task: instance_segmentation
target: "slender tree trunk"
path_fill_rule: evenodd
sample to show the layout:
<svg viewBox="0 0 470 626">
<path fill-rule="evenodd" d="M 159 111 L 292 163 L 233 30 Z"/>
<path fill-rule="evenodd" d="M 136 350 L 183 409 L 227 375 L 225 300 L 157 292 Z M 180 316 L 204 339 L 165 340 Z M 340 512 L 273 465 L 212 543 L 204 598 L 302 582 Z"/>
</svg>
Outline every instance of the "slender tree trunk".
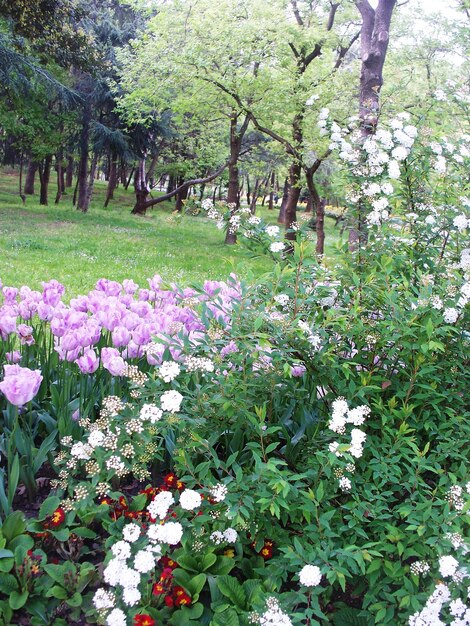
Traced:
<svg viewBox="0 0 470 626">
<path fill-rule="evenodd" d="M 23 204 L 25 204 L 26 198 L 26 197 L 23 192 L 23 170 L 24 160 L 23 153 L 20 158 L 20 164 L 19 185 L 19 195 L 22 200 Z"/>
<path fill-rule="evenodd" d="M 246 178 L 247 182 L 246 199 L 247 204 L 250 206 L 250 196 L 251 192 L 249 175 L 247 174 Z"/>
<path fill-rule="evenodd" d="M 26 195 L 34 195 L 34 186 L 36 173 L 38 168 L 38 164 L 30 159 L 28 165 L 26 176 L 25 178 L 24 191 L 23 193 Z"/>
<path fill-rule="evenodd" d="M 233 110 L 230 122 L 230 158 L 228 167 L 229 175 L 229 180 L 227 198 L 227 203 L 231 217 L 234 215 L 239 207 L 239 173 L 238 162 L 241 145 L 241 138 L 237 130 L 237 123 L 238 115 Z M 231 245 L 235 244 L 237 240 L 236 229 L 232 228 L 229 222 L 224 243 Z"/>
<path fill-rule="evenodd" d="M 171 193 L 176 187 L 176 183 L 175 178 L 173 174 L 170 174 L 168 180 L 167 190 L 166 193 Z"/>
<path fill-rule="evenodd" d="M 278 223 L 285 224 L 286 219 L 285 218 L 285 211 L 288 197 L 289 187 L 289 177 L 286 177 L 284 184 L 282 197 L 280 209 L 278 217 Z"/>
<path fill-rule="evenodd" d="M 257 201 L 259 196 L 260 182 L 261 182 L 259 178 L 255 178 L 255 185 L 252 193 L 250 206 L 250 210 L 253 215 L 257 212 L 256 211 Z"/>
<path fill-rule="evenodd" d="M 275 183 L 275 172 L 273 171 L 271 175 L 271 177 L 269 198 L 268 210 L 272 211 L 274 207 L 274 203 Z"/>
<path fill-rule="evenodd" d="M 71 188 L 73 184 L 73 178 L 74 160 L 73 156 L 69 155 L 67 158 L 66 174 L 65 179 L 65 188 Z"/>
<path fill-rule="evenodd" d="M 200 187 L 199 198 L 199 202 L 202 202 L 204 197 L 204 194 L 206 186 L 207 185 L 203 184 Z"/>
<path fill-rule="evenodd" d="M 40 184 L 40 199 L 39 204 L 47 206 L 48 204 L 48 187 L 50 179 L 50 175 L 52 162 L 52 155 L 48 155 L 44 160 L 42 168 L 39 168 Z"/>
<path fill-rule="evenodd" d="M 56 161 L 57 183 L 57 191 L 55 200 L 55 204 L 59 204 L 61 198 L 65 190 L 64 185 L 63 167 L 62 160 L 62 155 L 60 151 L 56 156 Z"/>
<path fill-rule="evenodd" d="M 108 208 L 107 207 L 114 196 L 114 190 L 116 189 L 118 180 L 117 178 L 118 158 L 116 153 L 112 152 L 110 160 L 109 176 L 107 189 L 106 200 L 105 198 L 104 208 Z"/>
<path fill-rule="evenodd" d="M 87 200 L 88 194 L 88 170 L 89 148 L 89 135 L 92 112 L 90 97 L 86 97 L 83 109 L 82 122 L 82 128 L 80 138 L 80 153 L 78 177 L 78 192 L 77 209 L 83 212 L 87 212 L 88 208 L 88 204 Z"/>
<path fill-rule="evenodd" d="M 86 202 L 86 209 L 84 212 L 88 211 L 91 200 L 93 193 L 95 180 L 97 179 L 98 154 L 94 153 L 91 164 L 89 179 L 87 187 Z"/>
</svg>

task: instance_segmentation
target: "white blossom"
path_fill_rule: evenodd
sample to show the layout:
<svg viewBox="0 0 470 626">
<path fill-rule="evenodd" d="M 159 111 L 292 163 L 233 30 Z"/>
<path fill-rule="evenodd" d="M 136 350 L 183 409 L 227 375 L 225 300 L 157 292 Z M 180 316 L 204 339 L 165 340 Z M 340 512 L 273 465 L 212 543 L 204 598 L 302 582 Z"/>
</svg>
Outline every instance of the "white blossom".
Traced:
<svg viewBox="0 0 470 626">
<path fill-rule="evenodd" d="M 321 581 L 322 575 L 319 567 L 314 565 L 305 565 L 299 573 L 299 579 L 301 584 L 308 587 L 314 587 L 319 585 Z"/>
</svg>

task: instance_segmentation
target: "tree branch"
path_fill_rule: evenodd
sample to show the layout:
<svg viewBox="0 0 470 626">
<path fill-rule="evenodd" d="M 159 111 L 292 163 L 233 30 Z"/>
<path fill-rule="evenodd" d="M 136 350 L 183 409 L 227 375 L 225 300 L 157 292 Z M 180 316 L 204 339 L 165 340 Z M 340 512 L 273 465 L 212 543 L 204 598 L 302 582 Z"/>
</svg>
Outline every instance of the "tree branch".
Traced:
<svg viewBox="0 0 470 626">
<path fill-rule="evenodd" d="M 330 11 L 329 14 L 326 28 L 329 33 L 333 27 L 337 10 L 340 4 L 339 2 L 338 2 L 331 3 Z"/>
<path fill-rule="evenodd" d="M 291 4 L 293 11 L 294 15 L 299 26 L 303 27 L 304 23 L 301 17 L 296 0 L 291 0 Z"/>
<path fill-rule="evenodd" d="M 147 201 L 142 205 L 142 209 L 146 210 L 157 204 L 169 199 L 176 195 L 183 190 L 192 186 L 197 185 L 204 184 L 213 180 L 219 176 L 229 165 L 229 160 L 227 160 L 221 167 L 213 173 L 203 178 L 193 179 L 185 182 L 176 188 L 172 191 L 156 198 Z"/>
</svg>

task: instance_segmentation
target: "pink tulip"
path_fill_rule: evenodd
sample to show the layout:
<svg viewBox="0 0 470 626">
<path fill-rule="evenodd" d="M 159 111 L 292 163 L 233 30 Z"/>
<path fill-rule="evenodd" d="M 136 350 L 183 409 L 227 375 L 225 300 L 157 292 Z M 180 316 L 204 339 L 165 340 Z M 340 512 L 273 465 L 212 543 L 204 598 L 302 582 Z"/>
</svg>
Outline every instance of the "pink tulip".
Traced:
<svg viewBox="0 0 470 626">
<path fill-rule="evenodd" d="M 103 367 L 109 371 L 113 376 L 120 376 L 123 372 L 125 368 L 125 362 L 116 349 L 112 348 L 103 348 L 101 352 L 101 359 Z"/>
<path fill-rule="evenodd" d="M 99 365 L 99 359 L 93 349 L 89 349 L 84 352 L 83 356 L 80 357 L 75 361 L 78 366 L 80 370 L 83 374 L 91 374 L 95 372 Z"/>
</svg>

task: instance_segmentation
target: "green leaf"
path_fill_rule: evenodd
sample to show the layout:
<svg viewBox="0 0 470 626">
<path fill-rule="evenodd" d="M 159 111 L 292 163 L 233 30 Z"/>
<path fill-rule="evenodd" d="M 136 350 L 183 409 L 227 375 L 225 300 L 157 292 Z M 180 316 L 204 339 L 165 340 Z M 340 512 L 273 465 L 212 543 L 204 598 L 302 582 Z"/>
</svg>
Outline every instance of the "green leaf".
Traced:
<svg viewBox="0 0 470 626">
<path fill-rule="evenodd" d="M 12 558 L 14 555 L 12 551 L 7 549 L 0 549 L 0 559 L 8 558 Z"/>
<path fill-rule="evenodd" d="M 210 626 L 240 626 L 239 618 L 235 610 L 230 608 L 220 613 L 216 613 L 213 620 L 211 621 Z"/>
<path fill-rule="evenodd" d="M 361 611 L 357 609 L 351 608 L 344 608 L 334 613 L 333 618 L 333 624 L 336 626 L 371 626 L 372 622 L 370 618 L 367 618 L 360 615 Z"/>
<path fill-rule="evenodd" d="M 46 593 L 46 597 L 52 597 L 56 598 L 60 600 L 65 600 L 67 597 L 67 591 L 62 587 L 58 585 L 54 585 L 53 587 L 49 589 Z"/>
<path fill-rule="evenodd" d="M 8 473 L 8 501 L 10 505 L 13 501 L 16 490 L 18 485 L 19 479 L 20 466 L 19 457 L 18 453 L 16 453 L 13 460 L 11 467 Z M 5 537 L 7 535 L 4 533 Z"/>
<path fill-rule="evenodd" d="M 201 562 L 201 570 L 204 571 L 208 570 L 217 560 L 217 555 L 211 552 L 204 555 Z"/>
<path fill-rule="evenodd" d="M 220 576 L 217 580 L 217 585 L 222 594 L 229 598 L 234 605 L 238 608 L 242 610 L 245 608 L 246 598 L 245 592 L 239 582 L 233 577 L 225 575 L 226 576 Z"/>
<path fill-rule="evenodd" d="M 8 516 L 5 520 L 2 527 L 2 533 L 5 538 L 8 542 L 12 540 L 15 536 L 22 535 L 26 528 L 23 512 L 19 511 L 15 511 Z"/>
<path fill-rule="evenodd" d="M 193 598 L 197 599 L 207 580 L 207 576 L 202 573 L 191 578 L 187 585 L 187 589 L 191 596 Z"/>
<path fill-rule="evenodd" d="M 0 588 L 1 592 L 7 595 L 13 591 L 18 590 L 18 583 L 16 579 L 13 575 L 5 573 L 0 573 Z"/>
<path fill-rule="evenodd" d="M 11 591 L 9 598 L 9 605 L 12 610 L 18 610 L 24 606 L 30 593 L 26 590 L 21 593 L 17 591 Z"/>
<path fill-rule="evenodd" d="M 77 607 L 81 606 L 83 600 L 81 595 L 78 591 L 76 592 L 75 592 L 71 598 L 67 599 L 67 604 L 72 607 Z"/>
<path fill-rule="evenodd" d="M 56 496 L 50 496 L 43 502 L 40 508 L 39 512 L 38 519 L 43 520 L 47 517 L 51 515 L 59 507 L 61 503 L 61 499 Z"/>
</svg>

